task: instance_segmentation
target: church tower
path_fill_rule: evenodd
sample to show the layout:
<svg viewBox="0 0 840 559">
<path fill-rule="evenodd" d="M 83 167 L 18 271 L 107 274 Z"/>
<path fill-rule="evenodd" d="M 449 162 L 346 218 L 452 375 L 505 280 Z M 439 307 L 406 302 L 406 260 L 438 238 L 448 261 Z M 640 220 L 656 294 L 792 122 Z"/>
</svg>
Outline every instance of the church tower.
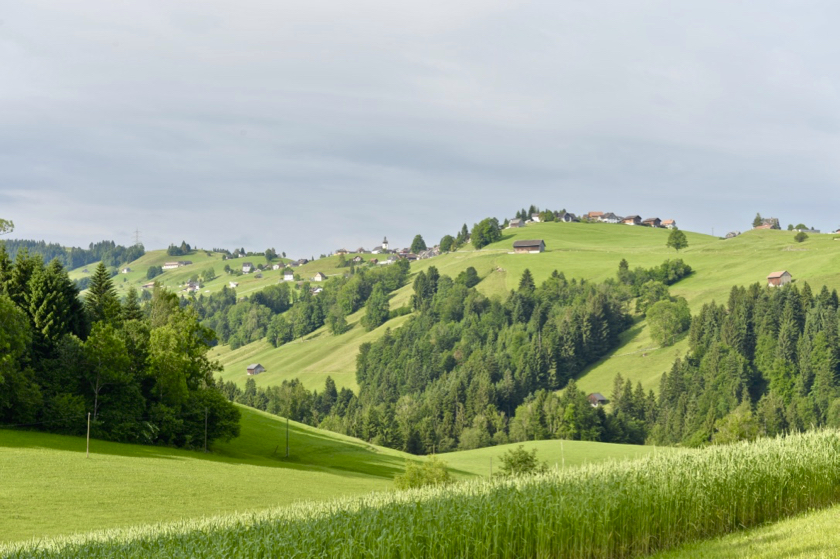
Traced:
<svg viewBox="0 0 840 559">
<path fill-rule="evenodd" d="M 388 250 L 389 246 L 389 244 L 387 238 L 388 237 L 384 237 L 383 244 L 382 242 L 382 247 L 384 250 Z"/>
</svg>

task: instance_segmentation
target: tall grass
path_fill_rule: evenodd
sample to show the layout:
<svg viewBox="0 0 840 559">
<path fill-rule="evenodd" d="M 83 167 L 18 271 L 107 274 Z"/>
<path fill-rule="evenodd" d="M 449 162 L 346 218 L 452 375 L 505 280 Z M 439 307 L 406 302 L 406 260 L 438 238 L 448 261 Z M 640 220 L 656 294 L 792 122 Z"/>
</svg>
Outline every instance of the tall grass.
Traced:
<svg viewBox="0 0 840 559">
<path fill-rule="evenodd" d="M 482 557 L 500 558 L 549 557 L 632 557 L 670 548 L 688 541 L 716 536 L 830 504 L 840 499 L 840 434 L 832 430 L 744 444 L 653 456 L 638 460 L 589 466 L 522 479 L 473 482 L 443 488 L 406 491 L 273 510 L 254 515 L 220 517 L 207 520 L 116 531 L 0 549 L 0 555 L 47 557 L 324 557 L 355 558 Z"/>
</svg>

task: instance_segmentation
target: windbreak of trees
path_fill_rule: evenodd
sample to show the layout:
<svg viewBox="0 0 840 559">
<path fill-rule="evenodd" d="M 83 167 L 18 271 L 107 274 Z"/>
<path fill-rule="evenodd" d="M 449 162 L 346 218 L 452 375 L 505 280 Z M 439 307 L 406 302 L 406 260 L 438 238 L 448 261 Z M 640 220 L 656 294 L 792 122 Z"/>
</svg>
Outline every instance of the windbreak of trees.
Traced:
<svg viewBox="0 0 840 559">
<path fill-rule="evenodd" d="M 206 297 L 202 294 L 192 302 L 203 325 L 215 331 L 221 343 L 229 344 L 234 348 L 265 338 L 275 347 L 304 336 L 325 325 L 337 336 L 348 330 L 347 316 L 365 307 L 367 311 L 362 324 L 369 329 L 377 327 L 399 312 L 389 310 L 388 294 L 404 285 L 409 271 L 409 261 L 401 260 L 391 265 L 374 268 L 353 268 L 349 275 L 331 278 L 319 286 L 323 291 L 314 294 L 308 282 L 296 289 L 285 283 L 270 286 L 242 300 L 238 300 L 234 289 L 225 287 L 220 291 Z"/>
<path fill-rule="evenodd" d="M 30 255 L 25 249 L 19 252 L 13 264 L 0 242 L 0 413 L 1 426 L 29 427 L 79 436 L 85 432 L 87 413 L 91 414 L 91 433 L 94 438 L 192 448 L 203 446 L 206 420 L 208 442 L 239 435 L 239 413 L 216 388 L 212 374 L 220 368 L 206 357 L 215 334 L 199 324 L 195 311 L 182 308 L 177 296 L 157 286 L 148 303 L 141 307 L 136 290 L 131 289 L 123 302 L 119 300 L 105 263 L 98 264 L 84 302 L 59 261 L 55 259 L 45 266 L 42 255 Z"/>
<path fill-rule="evenodd" d="M 727 305 L 707 304 L 692 321 L 689 333 L 690 352 L 683 358 L 676 361 L 670 371 L 662 377 L 655 421 L 649 438 L 654 443 L 699 445 L 770 436 L 828 426 L 840 428 L 840 387 L 837 376 L 840 371 L 839 304 L 837 291 L 830 292 L 825 287 L 816 295 L 806 282 L 801 289 L 792 284 L 779 288 L 762 287 L 757 284 L 747 287 L 732 287 Z"/>
<path fill-rule="evenodd" d="M 16 260 L 18 253 L 25 250 L 29 256 L 39 255 L 45 264 L 49 264 L 56 259 L 64 268 L 73 269 L 101 260 L 107 267 L 114 268 L 137 259 L 145 254 L 144 247 L 140 244 L 128 247 L 117 245 L 112 241 L 103 241 L 96 243 L 91 243 L 87 249 L 76 247 L 66 248 L 56 243 L 48 243 L 44 241 L 26 240 L 3 240 L 7 254 L 12 261 Z"/>
</svg>

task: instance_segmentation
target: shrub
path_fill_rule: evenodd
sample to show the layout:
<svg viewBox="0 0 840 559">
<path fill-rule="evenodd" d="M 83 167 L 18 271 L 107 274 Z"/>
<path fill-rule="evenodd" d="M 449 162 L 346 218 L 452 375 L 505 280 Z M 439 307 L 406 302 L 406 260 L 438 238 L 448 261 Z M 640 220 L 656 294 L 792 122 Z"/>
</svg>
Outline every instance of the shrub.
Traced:
<svg viewBox="0 0 840 559">
<path fill-rule="evenodd" d="M 405 473 L 401 475 L 396 476 L 394 480 L 397 489 L 410 489 L 431 486 L 445 485 L 453 481 L 451 475 L 447 469 L 446 463 L 433 456 L 432 459 L 422 463 L 407 461 Z"/>
</svg>

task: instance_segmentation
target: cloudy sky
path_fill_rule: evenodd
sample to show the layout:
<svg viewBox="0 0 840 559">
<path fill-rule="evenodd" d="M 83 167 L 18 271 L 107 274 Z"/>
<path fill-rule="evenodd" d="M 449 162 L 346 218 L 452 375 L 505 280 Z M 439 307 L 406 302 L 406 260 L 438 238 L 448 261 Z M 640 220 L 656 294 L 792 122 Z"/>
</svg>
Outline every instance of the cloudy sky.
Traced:
<svg viewBox="0 0 840 559">
<path fill-rule="evenodd" d="M 837 2 L 561 0 L 538 2 L 493 0 L 423 1 L 314 0 L 305 2 L 126 0 L 28 1 L 0 3 L 0 217 L 15 220 L 15 236 L 80 245 L 106 238 L 128 245 L 138 227 L 146 248 L 163 248 L 171 242 L 259 250 L 269 247 L 302 256 L 376 243 L 386 234 L 394 245 L 407 245 L 418 232 L 430 242 L 487 216 L 508 217 L 527 204 L 579 212 L 594 210 L 676 219 L 683 229 L 719 234 L 748 227 L 756 212 L 825 229 L 840 227 L 840 82 Z"/>
</svg>

